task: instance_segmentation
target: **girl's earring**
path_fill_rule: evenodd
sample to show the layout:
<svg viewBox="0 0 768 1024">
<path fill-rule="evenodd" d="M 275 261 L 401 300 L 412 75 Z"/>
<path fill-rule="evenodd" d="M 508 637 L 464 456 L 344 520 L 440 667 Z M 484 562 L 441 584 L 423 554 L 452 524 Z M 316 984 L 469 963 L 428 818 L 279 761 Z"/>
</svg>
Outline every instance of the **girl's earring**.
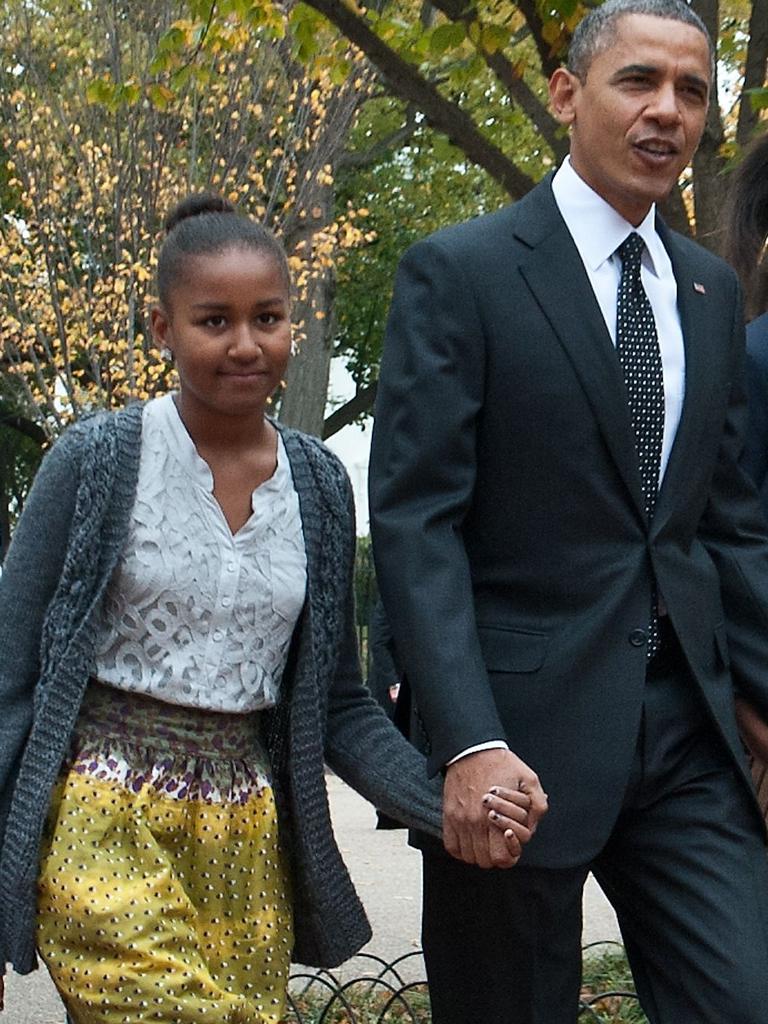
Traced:
<svg viewBox="0 0 768 1024">
<path fill-rule="evenodd" d="M 162 359 L 166 362 L 171 363 L 173 362 L 173 352 L 165 345 L 160 351 L 160 355 Z"/>
</svg>

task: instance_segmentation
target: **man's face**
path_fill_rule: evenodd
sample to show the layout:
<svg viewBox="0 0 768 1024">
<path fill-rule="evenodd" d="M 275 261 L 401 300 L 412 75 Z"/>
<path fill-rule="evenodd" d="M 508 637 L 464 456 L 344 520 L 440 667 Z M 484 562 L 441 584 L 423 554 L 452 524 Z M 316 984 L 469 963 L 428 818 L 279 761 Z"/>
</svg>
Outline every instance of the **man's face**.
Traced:
<svg viewBox="0 0 768 1024">
<path fill-rule="evenodd" d="M 710 59 L 707 39 L 695 26 L 671 19 L 642 14 L 628 14 L 619 18 L 605 48 L 594 57 L 583 82 L 563 67 L 554 74 L 550 83 L 551 103 L 558 119 L 571 129 L 571 163 L 579 175 L 629 222 L 638 225 L 653 204 L 668 194 L 691 159 L 704 129 L 709 97 Z"/>
</svg>

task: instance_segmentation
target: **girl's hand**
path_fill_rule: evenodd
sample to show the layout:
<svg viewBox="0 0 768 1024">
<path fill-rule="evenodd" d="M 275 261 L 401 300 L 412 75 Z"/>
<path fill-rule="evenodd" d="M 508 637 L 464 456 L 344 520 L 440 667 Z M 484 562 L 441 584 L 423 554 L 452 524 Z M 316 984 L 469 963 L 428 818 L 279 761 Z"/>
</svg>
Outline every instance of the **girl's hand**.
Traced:
<svg viewBox="0 0 768 1024">
<path fill-rule="evenodd" d="M 489 823 L 496 828 L 504 832 L 507 848 L 516 861 L 520 858 L 524 845 L 528 843 L 536 831 L 535 822 L 530 828 L 528 823 L 531 800 L 528 794 L 520 790 L 512 790 L 499 786 L 494 786 L 483 798 L 483 804 L 487 811 Z"/>
</svg>

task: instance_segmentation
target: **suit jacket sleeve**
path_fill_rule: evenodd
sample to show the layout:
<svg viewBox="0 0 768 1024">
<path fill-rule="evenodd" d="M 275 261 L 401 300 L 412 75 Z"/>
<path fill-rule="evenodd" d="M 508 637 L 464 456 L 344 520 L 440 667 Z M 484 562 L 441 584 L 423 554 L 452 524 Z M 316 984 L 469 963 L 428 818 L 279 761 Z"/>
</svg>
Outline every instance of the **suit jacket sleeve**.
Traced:
<svg viewBox="0 0 768 1024">
<path fill-rule="evenodd" d="M 419 243 L 406 254 L 399 268 L 387 332 L 376 406 L 370 477 L 372 534 L 379 587 L 405 674 L 412 686 L 427 737 L 430 772 L 436 772 L 455 755 L 475 744 L 504 737 L 481 654 L 474 612 L 471 575 L 462 537 L 462 525 L 472 499 L 476 468 L 476 428 L 483 409 L 485 365 L 483 320 L 458 263 L 443 240 L 434 238 Z"/>
</svg>

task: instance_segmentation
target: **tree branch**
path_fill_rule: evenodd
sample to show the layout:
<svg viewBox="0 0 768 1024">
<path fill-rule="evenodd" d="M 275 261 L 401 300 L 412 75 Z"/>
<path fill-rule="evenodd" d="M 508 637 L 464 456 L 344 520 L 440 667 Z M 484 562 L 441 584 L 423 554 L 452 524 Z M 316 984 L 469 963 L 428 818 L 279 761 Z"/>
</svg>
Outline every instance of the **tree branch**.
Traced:
<svg viewBox="0 0 768 1024">
<path fill-rule="evenodd" d="M 376 141 L 371 147 L 364 152 L 346 151 L 338 160 L 337 169 L 359 168 L 372 166 L 389 152 L 402 146 L 412 137 L 417 127 L 416 116 L 416 109 L 413 104 L 408 104 L 406 111 L 406 121 L 400 128 Z"/>
<path fill-rule="evenodd" d="M 370 411 L 373 407 L 377 391 L 378 381 L 375 381 L 369 385 L 358 390 L 353 398 L 340 407 L 324 420 L 322 438 L 326 440 L 348 425 L 352 423 L 360 416 Z"/>
<path fill-rule="evenodd" d="M 478 45 L 478 50 L 486 64 L 506 90 L 510 97 L 528 117 L 550 147 L 558 162 L 567 154 L 569 146 L 558 122 L 515 69 L 510 60 L 499 50 L 491 52 Z M 468 6 L 461 0 L 433 0 L 434 5 L 444 13 L 451 21 L 464 23 L 467 27 L 478 17 L 476 8 Z"/>
<path fill-rule="evenodd" d="M 322 14 L 352 42 L 364 52 L 388 82 L 394 93 L 409 102 L 416 104 L 433 127 L 443 132 L 459 147 L 469 160 L 483 168 L 514 198 L 520 198 L 534 186 L 534 181 L 516 167 L 503 152 L 482 134 L 467 113 L 441 95 L 438 90 L 419 73 L 416 67 L 405 61 L 372 30 L 364 18 L 340 0 L 308 0 L 309 5 Z"/>
<path fill-rule="evenodd" d="M 546 41 L 543 34 L 543 22 L 538 12 L 535 0 L 516 0 L 516 5 L 523 16 L 531 32 L 541 63 L 543 75 L 548 79 L 561 64 L 558 54 L 553 53 L 552 48 Z"/>
<path fill-rule="evenodd" d="M 41 427 L 32 421 L 20 415 L 5 412 L 0 409 L 0 426 L 6 427 L 12 429 L 28 438 L 41 447 L 46 444 L 48 439 L 45 433 Z"/>
</svg>

